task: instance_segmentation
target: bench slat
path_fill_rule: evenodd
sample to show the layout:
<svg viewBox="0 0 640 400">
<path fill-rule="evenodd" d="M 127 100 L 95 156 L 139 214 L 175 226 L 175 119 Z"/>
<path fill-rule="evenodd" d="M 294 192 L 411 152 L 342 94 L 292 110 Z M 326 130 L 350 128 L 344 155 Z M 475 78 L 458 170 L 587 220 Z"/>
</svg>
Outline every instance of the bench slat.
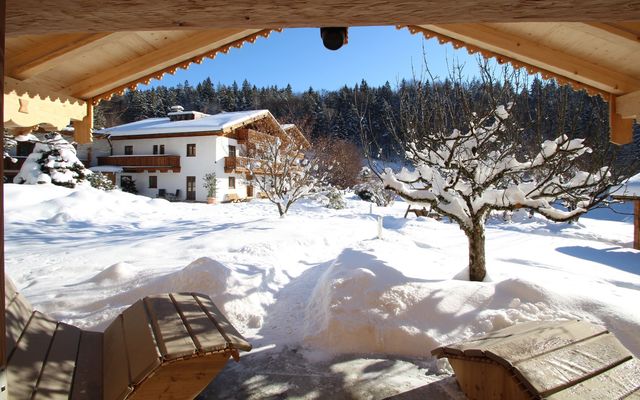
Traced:
<svg viewBox="0 0 640 400">
<path fill-rule="evenodd" d="M 123 320 L 122 315 L 119 315 L 104 332 L 103 345 L 103 386 L 104 400 L 117 400 L 125 398 L 131 392 L 130 383 L 130 374 L 127 357 L 123 326 Z"/>
<path fill-rule="evenodd" d="M 95 398 L 103 393 L 103 374 L 103 333 L 87 331 L 82 331 L 81 334 L 76 366 L 73 382 L 72 392 L 70 398 L 72 400 L 83 400 Z"/>
<path fill-rule="evenodd" d="M 252 347 L 235 328 L 220 311 L 209 297 L 195 293 L 193 295 L 202 306 L 212 320 L 214 320 L 220 331 L 227 340 L 232 346 L 234 348 L 238 350 L 250 351 Z"/>
<path fill-rule="evenodd" d="M 78 350 L 80 337 L 80 329 L 76 327 L 63 323 L 59 323 L 55 332 L 49 353 L 46 360 L 34 395 L 33 400 L 65 400 L 69 399 Z"/>
<path fill-rule="evenodd" d="M 33 309 L 26 299 L 20 294 L 16 294 L 11 303 L 7 304 L 5 313 L 6 325 L 6 354 L 11 354 L 22 333 L 25 329 L 33 312 Z"/>
<path fill-rule="evenodd" d="M 182 314 L 187 325 L 194 337 L 194 343 L 198 346 L 198 350 L 204 352 L 219 351 L 224 350 L 227 346 L 227 341 L 218 330 L 216 326 L 199 304 L 192 294 L 177 293 L 171 295 L 178 309 Z"/>
<path fill-rule="evenodd" d="M 515 365 L 518 371 L 535 390 L 543 396 L 560 388 L 564 388 L 589 376 L 608 369 L 633 357 L 612 334 L 605 334 L 585 341 L 579 342 L 555 351 L 538 356 Z"/>
<path fill-rule="evenodd" d="M 564 400 L 587 399 L 593 400 L 630 399 L 633 393 L 640 394 L 640 362 L 636 359 L 632 359 L 590 379 L 585 381 L 547 397 L 548 400 Z"/>
<path fill-rule="evenodd" d="M 141 381 L 144 377 L 161 363 L 160 358 L 160 354 L 156 346 L 151 329 L 149 325 L 149 321 L 143 301 L 138 301 L 123 312 L 123 324 L 132 382 L 134 386 Z"/>
<path fill-rule="evenodd" d="M 17 294 L 18 292 L 12 280 L 6 277 L 5 282 L 5 301 L 7 306 L 14 298 Z"/>
<path fill-rule="evenodd" d="M 195 354 L 196 348 L 172 300 L 168 295 L 147 296 L 144 300 L 150 315 L 155 332 L 159 347 L 164 359 L 169 360 L 181 357 Z"/>
<path fill-rule="evenodd" d="M 572 343 L 602 334 L 608 332 L 603 327 L 580 321 L 566 321 L 562 323 L 555 323 L 541 324 L 536 328 L 511 337 L 484 345 L 480 347 L 484 351 L 486 356 L 500 363 L 511 365 L 516 362 L 568 345 Z"/>
<path fill-rule="evenodd" d="M 7 369 L 7 381 L 11 383 L 8 385 L 9 397 L 17 399 L 30 399 L 34 388 L 42 370 L 43 363 L 46 357 L 52 339 L 58 323 L 49 319 L 41 313 L 35 311 L 22 337 L 18 342 L 14 352 L 8 362 Z"/>
</svg>

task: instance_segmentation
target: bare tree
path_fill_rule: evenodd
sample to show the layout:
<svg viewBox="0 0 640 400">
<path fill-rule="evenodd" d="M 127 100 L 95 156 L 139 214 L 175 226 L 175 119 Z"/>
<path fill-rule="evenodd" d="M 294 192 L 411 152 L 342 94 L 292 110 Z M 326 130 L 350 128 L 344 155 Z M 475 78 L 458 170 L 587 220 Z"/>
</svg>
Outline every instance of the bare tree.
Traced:
<svg viewBox="0 0 640 400">
<path fill-rule="evenodd" d="M 571 132 L 555 132 L 555 138 L 545 140 L 536 146 L 525 146 L 524 133 L 530 129 L 514 118 L 516 95 L 527 89 L 527 82 L 521 82 L 518 73 L 506 70 L 502 80 L 497 80 L 485 63 L 482 69 L 482 81 L 472 83 L 480 86 L 480 90 L 471 91 L 458 74 L 452 76 L 453 80 L 445 84 L 416 82 L 412 90 L 403 96 L 397 121 L 390 117 L 389 123 L 398 141 L 404 145 L 407 160 L 413 168 L 395 172 L 388 168 L 378 173 L 385 186 L 413 204 L 428 205 L 435 211 L 456 222 L 468 237 L 469 259 L 469 279 L 482 282 L 486 274 L 485 251 L 485 221 L 492 210 L 514 210 L 522 208 L 534 211 L 553 221 L 565 221 L 573 219 L 604 199 L 609 185 L 615 183 L 617 175 L 612 167 L 615 158 L 597 157 L 599 164 L 579 163 L 579 159 L 591 156 L 592 150 L 586 146 L 583 139 L 571 138 Z M 560 200 L 570 203 L 572 207 L 564 207 Z M 580 168 L 589 165 L 588 169 Z"/>
<path fill-rule="evenodd" d="M 354 143 L 335 137 L 323 136 L 313 142 L 313 151 L 318 161 L 318 173 L 322 175 L 326 175 L 328 183 L 340 189 L 347 189 L 359 183 L 359 175 L 362 169 L 364 159 L 361 150 Z"/>
<path fill-rule="evenodd" d="M 249 178 L 264 194 L 268 200 L 275 204 L 281 217 L 285 216 L 292 204 L 308 194 L 323 178 L 317 174 L 318 159 L 309 151 L 310 145 L 299 129 L 293 125 L 286 125 L 282 127 L 264 127 L 260 130 L 267 133 L 254 137 L 247 151 L 250 161 L 248 167 L 251 173 Z"/>
</svg>

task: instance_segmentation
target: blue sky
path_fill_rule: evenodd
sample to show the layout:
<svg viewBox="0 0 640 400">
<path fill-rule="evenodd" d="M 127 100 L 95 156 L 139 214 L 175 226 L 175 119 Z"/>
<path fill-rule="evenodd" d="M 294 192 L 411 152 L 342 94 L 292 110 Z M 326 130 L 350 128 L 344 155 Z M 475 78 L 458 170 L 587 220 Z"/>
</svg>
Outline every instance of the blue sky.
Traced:
<svg viewBox="0 0 640 400">
<path fill-rule="evenodd" d="M 436 39 L 424 40 L 421 34 L 412 35 L 407 29 L 398 30 L 393 27 L 357 27 L 349 29 L 349 44 L 334 52 L 324 48 L 317 28 L 287 29 L 280 33 L 274 31 L 268 39 L 262 38 L 239 49 L 231 49 L 228 54 L 220 54 L 213 60 L 207 59 L 201 64 L 192 64 L 188 70 L 178 70 L 175 75 L 165 75 L 161 81 L 153 81 L 147 86 L 140 86 L 139 89 L 161 85 L 174 86 L 187 80 L 194 85 L 210 76 L 214 83 L 230 84 L 234 81 L 240 83 L 245 79 L 259 87 L 275 85 L 283 87 L 290 83 L 294 91 L 303 91 L 309 88 L 332 90 L 345 85 L 351 86 L 365 78 L 370 85 L 377 86 L 389 81 L 393 87 L 402 78 L 412 78 L 412 67 L 419 76 L 423 62 L 423 46 L 431 72 L 441 77 L 447 76 L 448 64 L 455 60 L 466 65 L 465 70 L 469 75 L 475 75 L 476 59 L 464 50 L 455 50 L 449 45 L 440 45 Z"/>
</svg>

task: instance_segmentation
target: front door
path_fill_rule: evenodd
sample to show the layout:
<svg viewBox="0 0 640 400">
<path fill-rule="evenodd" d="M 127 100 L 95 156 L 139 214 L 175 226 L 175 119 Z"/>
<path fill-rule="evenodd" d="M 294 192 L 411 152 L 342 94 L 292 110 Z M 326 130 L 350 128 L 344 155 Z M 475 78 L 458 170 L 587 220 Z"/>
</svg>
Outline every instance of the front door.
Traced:
<svg viewBox="0 0 640 400">
<path fill-rule="evenodd" d="M 252 197 L 254 196 L 253 192 L 254 190 L 252 189 L 254 189 L 252 185 L 248 185 L 250 186 L 247 186 L 247 197 Z"/>
<path fill-rule="evenodd" d="M 186 200 L 196 201 L 196 177 L 192 176 L 187 176 L 186 179 Z"/>
</svg>

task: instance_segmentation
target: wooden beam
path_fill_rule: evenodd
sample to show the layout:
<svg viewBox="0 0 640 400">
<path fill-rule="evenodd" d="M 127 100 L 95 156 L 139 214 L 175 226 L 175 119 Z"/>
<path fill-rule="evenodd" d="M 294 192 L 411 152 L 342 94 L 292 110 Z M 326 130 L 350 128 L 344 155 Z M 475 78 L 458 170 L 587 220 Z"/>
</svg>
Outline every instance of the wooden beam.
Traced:
<svg viewBox="0 0 640 400">
<path fill-rule="evenodd" d="M 78 82 L 66 88 L 65 92 L 75 97 L 86 99 L 99 95 L 111 89 L 135 80 L 140 77 L 156 72 L 176 63 L 222 46 L 228 43 L 250 35 L 258 31 L 253 30 L 221 29 L 217 30 L 198 32 L 185 38 L 166 45 L 156 50 L 124 63 L 114 68 L 98 71 L 88 78 Z"/>
<path fill-rule="evenodd" d="M 20 80 L 27 79 L 42 72 L 49 70 L 82 51 L 99 46 L 101 40 L 109 36 L 109 33 L 100 33 L 96 34 L 82 34 L 60 35 L 46 41 L 38 42 L 38 45 L 30 47 L 25 51 L 10 58 L 7 63 L 7 75 Z"/>
<path fill-rule="evenodd" d="M 640 200 L 635 200 L 634 203 L 634 249 L 639 250 L 640 250 Z"/>
<path fill-rule="evenodd" d="M 559 76 L 582 83 L 613 94 L 623 94 L 640 88 L 640 78 L 630 76 L 590 62 L 562 51 L 544 45 L 482 24 L 448 24 L 446 25 L 421 25 L 420 27 L 436 33 L 462 42 L 469 45 L 511 58 L 548 71 Z"/>
<path fill-rule="evenodd" d="M 631 143 L 633 140 L 633 119 L 625 119 L 618 113 L 617 106 L 616 96 L 611 95 L 609 99 L 609 105 L 610 137 L 610 142 L 621 145 Z"/>
<path fill-rule="evenodd" d="M 0 310 L 3 310 L 0 313 L 0 373 L 5 377 L 6 355 L 6 332 L 5 309 L 5 289 L 4 280 L 5 282 L 4 259 L 5 254 L 4 249 L 5 236 L 4 238 L 4 200 L 3 185 L 0 184 Z M 4 76 L 5 36 L 5 13 L 6 5 L 5 0 L 0 0 L 0 21 L 2 21 L 0 29 L 0 70 L 1 76 Z M 0 100 L 0 116 L 3 116 L 4 111 L 4 96 Z M 0 177 L 4 177 L 4 162 L 0 164 Z M 0 127 L 4 134 L 4 117 L 0 119 Z M 0 88 L 4 93 L 4 81 L 0 79 Z M 0 150 L 4 155 L 4 139 L 0 145 Z M 6 397 L 7 387 L 0 387 L 0 390 L 3 390 Z"/>
<path fill-rule="evenodd" d="M 27 127 L 41 125 L 53 129 L 62 129 L 73 121 L 85 119 L 87 108 L 85 101 L 51 91 L 41 86 L 18 81 L 5 76 L 4 83 L 3 107 L 4 113 L 3 118 L 4 128 Z"/>
<path fill-rule="evenodd" d="M 612 0 L 520 1 L 516 4 L 511 0 L 390 0 L 386 1 L 372 0 L 271 0 L 267 1 L 243 0 L 164 0 L 144 1 L 102 0 L 98 8 L 93 0 L 8 0 L 7 15 L 7 36 L 50 33 L 149 30 L 202 29 L 221 28 L 262 29 L 288 27 L 406 25 L 476 22 L 561 21 L 603 22 L 640 20 L 640 3 L 625 0 Z"/>
<path fill-rule="evenodd" d="M 73 121 L 74 133 L 74 141 L 80 144 L 84 144 L 92 142 L 93 118 L 93 106 L 91 102 L 86 103 L 87 112 L 85 117 L 80 121 Z"/>
<path fill-rule="evenodd" d="M 593 22 L 586 24 L 592 27 L 604 31 L 616 38 L 620 38 L 632 42 L 636 44 L 640 43 L 640 36 L 636 33 L 618 26 L 614 24 L 608 23 Z"/>
<path fill-rule="evenodd" d="M 616 97 L 616 112 L 624 118 L 635 119 L 639 119 L 640 113 L 640 90 L 633 92 L 620 96 Z"/>
</svg>

